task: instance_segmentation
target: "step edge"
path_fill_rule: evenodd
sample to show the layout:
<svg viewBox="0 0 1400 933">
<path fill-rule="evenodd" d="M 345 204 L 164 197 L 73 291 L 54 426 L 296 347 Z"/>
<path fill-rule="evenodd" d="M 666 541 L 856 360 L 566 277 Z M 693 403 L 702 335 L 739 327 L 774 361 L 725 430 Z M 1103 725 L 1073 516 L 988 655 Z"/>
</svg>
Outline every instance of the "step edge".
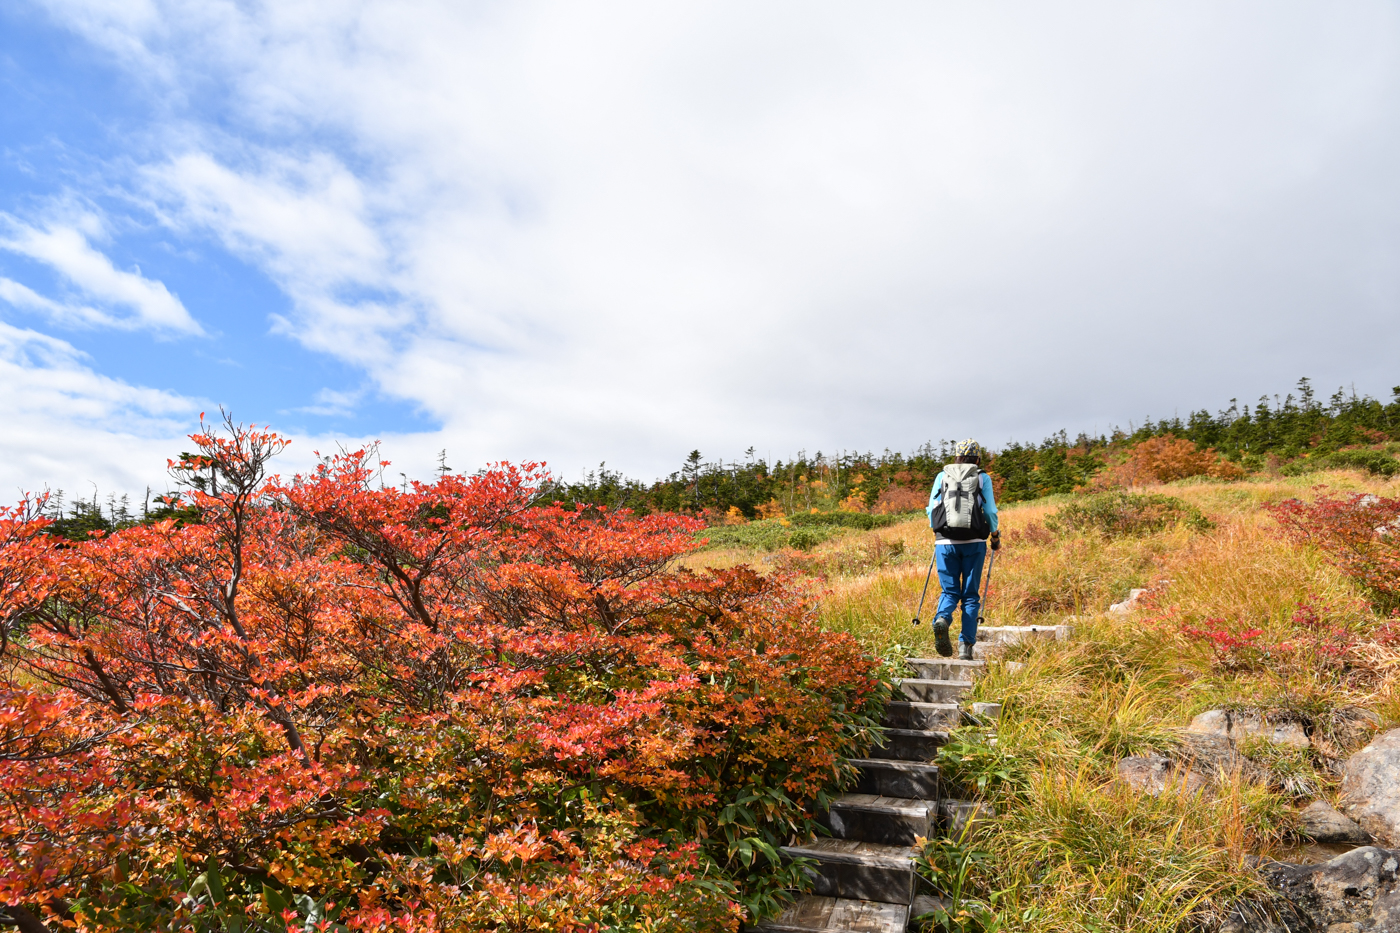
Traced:
<svg viewBox="0 0 1400 933">
<path fill-rule="evenodd" d="M 744 926 L 744 931 L 771 931 L 771 933 L 834 933 L 835 927 L 820 927 L 791 923 L 778 923 L 775 918 L 763 921 L 755 926 Z M 841 903 L 846 903 L 859 905 L 872 904 L 884 907 L 902 908 L 903 916 L 895 918 L 901 931 L 907 926 L 911 918 L 910 909 L 912 905 L 897 902 L 875 901 L 862 899 L 838 898 L 821 898 Z M 799 898 L 812 897 L 803 893 Z"/>
<path fill-rule="evenodd" d="M 914 772 L 939 772 L 939 766 L 935 764 L 894 759 L 868 758 L 847 759 L 847 763 L 858 767 L 869 766 L 885 767 Z"/>
<path fill-rule="evenodd" d="M 814 849 L 803 846 L 782 846 L 779 851 L 792 857 L 813 859 L 814 861 L 861 865 L 900 871 L 913 871 L 917 856 L 917 849 L 910 847 L 888 847 L 902 849 L 910 853 L 906 855 L 841 852 L 823 849 Z"/>
<path fill-rule="evenodd" d="M 937 809 L 940 801 L 923 798 L 902 798 L 886 797 L 887 800 L 905 801 L 904 803 L 890 804 L 882 804 L 851 802 L 844 801 L 840 798 L 832 799 L 828 809 L 861 810 L 869 812 L 892 813 L 916 815 L 921 812 L 925 814 L 931 810 Z"/>
</svg>

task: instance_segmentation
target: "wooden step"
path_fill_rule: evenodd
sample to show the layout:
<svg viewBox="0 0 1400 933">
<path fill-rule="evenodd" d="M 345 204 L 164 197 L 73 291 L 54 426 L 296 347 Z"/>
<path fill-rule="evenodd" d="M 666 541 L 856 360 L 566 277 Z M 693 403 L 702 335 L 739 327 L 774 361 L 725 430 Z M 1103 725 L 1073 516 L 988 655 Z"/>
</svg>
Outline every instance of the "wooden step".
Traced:
<svg viewBox="0 0 1400 933">
<path fill-rule="evenodd" d="M 886 726 L 905 729 L 942 729 L 955 728 L 962 723 L 961 711 L 956 703 L 937 703 L 905 701 L 887 703 L 883 722 Z"/>
<path fill-rule="evenodd" d="M 756 929 L 776 933 L 835 933 L 839 931 L 852 931 L 856 933 L 905 933 L 909 920 L 909 907 L 904 905 L 812 895 L 799 895 L 795 903 L 776 918 L 758 924 Z"/>
<path fill-rule="evenodd" d="M 908 761 L 927 762 L 936 757 L 938 748 L 947 743 L 949 737 L 947 731 L 890 727 L 883 730 L 886 745 L 880 748 L 871 750 L 870 757 Z"/>
<path fill-rule="evenodd" d="M 949 658 L 911 658 L 905 662 L 914 672 L 915 678 L 943 680 L 972 681 L 985 667 L 985 661 L 978 660 L 966 661 Z"/>
<path fill-rule="evenodd" d="M 973 686 L 970 681 L 935 679 L 902 679 L 899 683 L 900 693 L 910 701 L 928 703 L 954 703 Z"/>
<path fill-rule="evenodd" d="M 843 794 L 832 801 L 827 812 L 818 815 L 818 821 L 830 831 L 832 838 L 896 845 L 912 846 L 921 838 L 930 838 L 935 824 L 937 803 L 929 800 L 860 793 Z"/>
<path fill-rule="evenodd" d="M 921 762 L 903 761 L 887 759 L 854 759 L 849 762 L 859 769 L 859 780 L 855 790 L 862 793 L 936 801 L 943 795 L 938 766 Z"/>
<path fill-rule="evenodd" d="M 880 902 L 907 906 L 912 900 L 917 876 L 914 867 L 914 860 L 918 852 L 915 848 L 841 839 L 819 838 L 804 845 L 784 847 L 782 853 L 791 858 L 813 859 L 802 869 L 812 883 L 812 893 L 821 896 Z"/>
</svg>

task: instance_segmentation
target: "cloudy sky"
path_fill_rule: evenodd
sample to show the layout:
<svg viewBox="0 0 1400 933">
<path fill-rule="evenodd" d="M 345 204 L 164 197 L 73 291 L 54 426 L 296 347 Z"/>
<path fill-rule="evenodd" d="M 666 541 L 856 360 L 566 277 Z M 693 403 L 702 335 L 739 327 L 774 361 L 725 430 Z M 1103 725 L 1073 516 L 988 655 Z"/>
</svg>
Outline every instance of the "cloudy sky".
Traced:
<svg viewBox="0 0 1400 933">
<path fill-rule="evenodd" d="M 670 472 L 696 446 L 710 458 L 914 446 L 928 439 L 974 435 L 989 444 L 1106 427 L 1288 390 L 1299 376 L 1388 398 L 1400 375 L 1400 14 L 1397 3 L 1181 2 L 642 3 L 275 0 L 6 0 L 0 8 L 0 488 L 137 489 L 156 483 L 201 411 L 224 407 L 296 438 L 288 469 L 338 444 L 379 437 L 396 469 L 424 476 L 441 448 L 457 470 L 501 459 L 544 459 L 567 477 L 601 461 L 643 478 Z"/>
</svg>

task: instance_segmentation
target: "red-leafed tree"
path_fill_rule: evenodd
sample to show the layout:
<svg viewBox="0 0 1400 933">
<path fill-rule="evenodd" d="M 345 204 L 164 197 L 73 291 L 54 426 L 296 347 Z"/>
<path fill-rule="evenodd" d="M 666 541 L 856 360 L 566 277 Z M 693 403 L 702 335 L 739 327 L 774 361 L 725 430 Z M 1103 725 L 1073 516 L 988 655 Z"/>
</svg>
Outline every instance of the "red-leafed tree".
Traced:
<svg viewBox="0 0 1400 933">
<path fill-rule="evenodd" d="M 742 910 L 769 911 L 792 876 L 775 847 L 811 830 L 806 814 L 841 777 L 840 762 L 867 742 L 887 689 L 876 665 L 852 640 L 817 629 L 806 597 L 789 581 L 743 569 L 700 575 L 674 569 L 698 525 L 688 518 L 567 509 L 535 501 L 546 476 L 538 465 L 502 466 L 400 490 L 381 486 L 373 450 L 326 459 L 314 473 L 284 482 L 266 472 L 283 439 L 229 422 L 191 436 L 199 451 L 172 464 L 199 521 L 140 526 L 72 544 L 49 536 L 36 499 L 0 513 L 0 616 L 4 663 L 0 697 L 0 903 L 24 930 L 285 930 L 311 922 L 348 930 L 722 929 L 736 926 Z"/>
</svg>

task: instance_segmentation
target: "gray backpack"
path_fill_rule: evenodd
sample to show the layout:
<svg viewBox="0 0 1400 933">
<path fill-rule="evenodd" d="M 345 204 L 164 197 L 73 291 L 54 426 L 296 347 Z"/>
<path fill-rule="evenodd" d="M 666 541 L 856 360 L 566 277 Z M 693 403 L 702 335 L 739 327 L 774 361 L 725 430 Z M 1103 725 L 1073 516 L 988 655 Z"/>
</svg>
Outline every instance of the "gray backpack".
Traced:
<svg viewBox="0 0 1400 933">
<path fill-rule="evenodd" d="M 990 532 L 990 524 L 986 517 L 980 480 L 982 472 L 977 464 L 950 463 L 943 468 L 941 498 L 931 517 L 933 528 L 940 535 L 953 541 L 967 541 L 985 539 Z"/>
</svg>

